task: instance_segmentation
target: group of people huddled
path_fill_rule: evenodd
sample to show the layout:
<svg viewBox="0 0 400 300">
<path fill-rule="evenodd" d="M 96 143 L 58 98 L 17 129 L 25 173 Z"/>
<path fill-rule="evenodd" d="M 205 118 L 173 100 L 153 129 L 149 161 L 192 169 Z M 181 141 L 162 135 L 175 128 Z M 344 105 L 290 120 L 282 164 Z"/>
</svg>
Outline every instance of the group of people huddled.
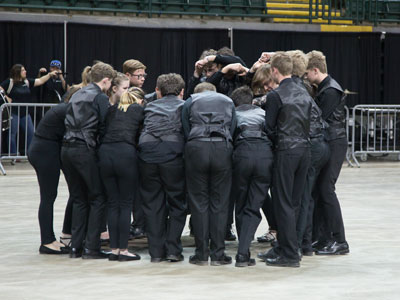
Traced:
<svg viewBox="0 0 400 300">
<path fill-rule="evenodd" d="M 349 253 L 340 206 L 334 189 L 347 149 L 345 125 L 345 95 L 339 84 L 328 74 L 325 56 L 317 50 L 306 54 L 299 50 L 283 52 L 264 52 L 250 68 L 227 47 L 217 50 L 205 50 L 196 63 L 194 73 L 187 83 L 176 73 L 158 76 L 154 94 L 146 94 L 141 88 L 146 78 L 145 65 L 135 59 L 124 62 L 122 73 L 117 72 L 109 64 L 98 62 L 82 71 L 82 84 L 72 86 L 63 97 L 64 101 L 48 111 L 38 125 L 27 155 L 37 174 L 41 197 L 39 216 L 41 235 L 40 254 L 68 254 L 72 258 L 96 259 L 105 258 L 117 261 L 140 260 L 140 255 L 128 251 L 128 239 L 147 236 L 151 262 L 178 262 L 184 260 L 181 238 L 187 215 L 191 215 L 190 225 L 195 241 L 195 252 L 188 260 L 194 265 L 218 265 L 232 264 L 232 258 L 225 253 L 225 240 L 236 240 L 231 226 L 235 217 L 238 246 L 235 267 L 255 266 L 255 259 L 251 257 L 250 246 L 261 220 L 261 208 L 267 219 L 270 231 L 257 239 L 261 242 L 272 242 L 272 248 L 264 253 L 258 253 L 257 257 L 271 266 L 299 267 L 303 255 L 333 255 Z M 61 169 L 64 173 L 70 194 L 64 220 L 63 235 L 58 243 L 53 232 L 53 209 Z M 111 252 L 101 251 L 101 240 L 108 227 Z M 27 72 L 21 71 L 21 82 Z"/>
</svg>

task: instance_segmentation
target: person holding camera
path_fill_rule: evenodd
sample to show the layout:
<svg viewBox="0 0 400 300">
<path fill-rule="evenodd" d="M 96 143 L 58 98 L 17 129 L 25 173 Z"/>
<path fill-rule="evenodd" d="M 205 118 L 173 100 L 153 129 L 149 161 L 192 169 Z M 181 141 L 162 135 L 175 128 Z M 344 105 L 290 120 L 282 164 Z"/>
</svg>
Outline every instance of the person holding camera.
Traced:
<svg viewBox="0 0 400 300">
<path fill-rule="evenodd" d="M 52 75 L 48 81 L 43 85 L 42 85 L 38 91 L 38 102 L 43 103 L 60 103 L 63 96 L 67 89 L 67 85 L 62 73 L 61 69 L 62 65 L 59 60 L 52 60 L 50 63 L 50 72 L 55 72 L 55 75 Z M 39 71 L 39 77 L 43 76 L 47 74 L 46 68 L 41 68 Z"/>
</svg>

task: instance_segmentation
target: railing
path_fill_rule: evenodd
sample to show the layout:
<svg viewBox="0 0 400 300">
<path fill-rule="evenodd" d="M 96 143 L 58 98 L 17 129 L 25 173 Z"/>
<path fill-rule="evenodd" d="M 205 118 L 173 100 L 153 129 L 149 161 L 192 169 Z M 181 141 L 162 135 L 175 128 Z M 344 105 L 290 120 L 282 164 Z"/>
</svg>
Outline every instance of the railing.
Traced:
<svg viewBox="0 0 400 300">
<path fill-rule="evenodd" d="M 3 160 L 11 160 L 11 162 L 15 162 L 16 160 L 27 159 L 27 156 L 30 139 L 33 135 L 36 127 L 40 120 L 44 115 L 48 108 L 49 108 L 58 104 L 48 104 L 44 103 L 40 104 L 26 103 L 5 103 L 0 106 L 0 122 L 1 126 L 0 135 L 0 171 L 6 176 L 6 172 L 2 163 Z M 3 141 L 5 141 L 5 152 L 3 152 Z M 24 127 L 22 131 L 20 129 Z M 21 137 L 25 137 L 22 140 Z"/>
<path fill-rule="evenodd" d="M 151 0 L 86 0 L 82 1 L 72 0 L 0 0 L 0 7 L 4 7 L 24 9 L 61 10 L 68 12 L 79 11 L 125 13 L 129 13 L 139 15 L 145 15 L 149 17 L 164 15 L 189 15 L 225 17 L 258 18 L 263 19 L 278 17 L 285 17 L 307 19 L 311 23 L 317 19 L 321 19 L 326 20 L 328 24 L 337 21 L 349 21 L 359 24 L 365 22 L 370 22 L 376 24 L 382 22 L 400 22 L 400 0 L 305 0 L 305 4 L 309 3 L 308 12 L 306 8 L 301 15 L 288 11 L 287 15 L 277 14 L 269 11 L 266 4 L 271 2 L 264 0 L 221 0 L 217 1 L 203 0 L 184 0 L 180 1 L 174 0 L 155 1 Z M 289 4 L 291 0 L 285 1 Z"/>
<path fill-rule="evenodd" d="M 360 167 L 357 156 L 361 156 L 361 160 L 366 161 L 368 155 L 379 155 L 398 154 L 400 159 L 400 105 L 357 105 L 352 110 L 352 117 L 349 121 L 349 126 L 352 127 L 351 133 L 351 157 L 356 165 Z M 354 165 L 349 162 L 349 164 Z"/>
</svg>

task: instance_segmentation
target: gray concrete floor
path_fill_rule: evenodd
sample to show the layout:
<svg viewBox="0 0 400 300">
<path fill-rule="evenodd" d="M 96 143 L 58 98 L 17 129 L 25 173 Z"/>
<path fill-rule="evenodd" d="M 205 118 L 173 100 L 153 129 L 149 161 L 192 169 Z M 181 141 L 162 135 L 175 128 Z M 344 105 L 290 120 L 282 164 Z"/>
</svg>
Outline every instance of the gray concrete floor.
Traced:
<svg viewBox="0 0 400 300">
<path fill-rule="evenodd" d="M 345 256 L 327 257 L 305 257 L 298 269 L 269 267 L 259 261 L 255 267 L 236 268 L 232 265 L 217 267 L 198 267 L 188 263 L 188 258 L 193 252 L 193 241 L 188 235 L 188 227 L 184 230 L 185 262 L 173 264 L 169 263 L 150 264 L 144 241 L 130 243 L 130 248 L 141 254 L 143 260 L 136 262 L 85 261 L 80 259 L 70 259 L 66 256 L 53 256 L 39 255 L 38 250 L 40 242 L 37 215 L 39 196 L 37 181 L 34 172 L 28 163 L 19 163 L 14 166 L 4 163 L 9 175 L 0 177 L 0 299 L 218 299 L 254 299 L 258 298 L 285 299 L 341 299 L 372 299 L 387 300 L 400 299 L 400 199 L 399 192 L 400 162 L 367 162 L 359 169 L 344 166 L 337 187 L 337 193 L 341 202 L 347 237 L 351 253 Z M 55 236 L 60 235 L 64 210 L 67 198 L 67 188 L 62 177 L 55 207 Z M 269 248 L 254 241 L 252 245 L 252 255 Z M 234 256 L 237 246 L 237 242 L 227 242 L 227 254 Z M 264 233 L 268 227 L 264 219 L 256 234 Z"/>
</svg>

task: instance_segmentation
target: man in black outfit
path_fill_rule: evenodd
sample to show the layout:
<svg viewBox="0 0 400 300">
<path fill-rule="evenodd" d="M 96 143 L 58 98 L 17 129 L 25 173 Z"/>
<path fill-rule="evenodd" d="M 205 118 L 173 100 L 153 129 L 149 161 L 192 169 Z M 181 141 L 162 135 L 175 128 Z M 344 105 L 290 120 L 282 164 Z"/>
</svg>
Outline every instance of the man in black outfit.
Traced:
<svg viewBox="0 0 400 300">
<path fill-rule="evenodd" d="M 208 265 L 208 258 L 211 257 L 211 265 L 220 265 L 232 263 L 232 258 L 224 254 L 225 244 L 224 240 L 225 234 L 232 179 L 232 138 L 236 125 L 235 109 L 232 100 L 226 96 L 211 90 L 192 95 L 185 103 L 182 112 L 182 123 L 186 140 L 185 155 L 186 180 L 196 245 L 195 255 L 191 256 L 189 262 L 198 265 Z M 211 84 L 211 89 L 215 88 Z"/>
<path fill-rule="evenodd" d="M 239 239 L 239 244 L 235 266 L 242 267 L 255 265 L 255 260 L 250 258 L 250 245 L 261 219 L 260 209 L 265 201 L 265 197 L 270 187 L 272 177 L 273 153 L 271 148 L 272 144 L 264 131 L 265 125 L 265 111 L 257 106 L 252 105 L 253 95 L 249 87 L 245 86 L 237 89 L 232 93 L 231 97 L 236 107 L 237 127 L 234 138 L 233 171 L 232 199 L 235 203 L 236 226 Z"/>
<path fill-rule="evenodd" d="M 277 223 L 277 236 L 279 247 L 271 249 L 276 255 L 266 259 L 266 265 L 292 267 L 300 267 L 299 260 L 296 227 L 296 214 L 300 206 L 300 202 L 304 189 L 306 176 L 310 160 L 309 136 L 311 105 L 311 98 L 307 91 L 297 85 L 291 78 L 293 65 L 291 57 L 284 53 L 276 53 L 271 59 L 272 76 L 280 86 L 267 95 L 266 110 L 266 128 L 268 136 L 273 140 L 276 148 L 273 190 L 276 196 L 274 200 L 273 207 Z"/>
<path fill-rule="evenodd" d="M 322 52 L 317 51 L 313 51 L 307 54 L 309 60 L 307 68 L 307 77 L 310 82 L 318 85 L 316 102 L 322 111 L 322 118 L 328 123 L 327 138 L 331 154 L 328 162 L 321 171 L 316 185 L 319 189 L 319 196 L 318 201 L 325 219 L 327 228 L 328 236 L 319 237 L 319 242 L 316 246 L 316 254 L 323 255 L 345 254 L 349 252 L 349 247 L 346 241 L 343 220 L 340 205 L 335 192 L 335 185 L 339 175 L 347 150 L 347 140 L 345 126 L 345 96 L 343 91 L 339 84 L 331 77 L 327 73 L 326 59 Z"/>
<path fill-rule="evenodd" d="M 156 91 L 159 99 L 148 103 L 144 111 L 144 125 L 139 140 L 140 195 L 143 200 L 143 209 L 145 216 L 151 262 L 160 262 L 166 259 L 171 262 L 183 261 L 181 235 L 184 228 L 186 219 L 185 180 L 183 156 L 184 140 L 182 129 L 181 116 L 183 104 L 184 81 L 179 74 L 163 74 L 157 78 Z"/>
<path fill-rule="evenodd" d="M 50 63 L 50 72 L 58 71 L 56 76 L 51 76 L 49 80 L 45 84 L 38 88 L 38 99 L 40 103 L 60 103 L 63 96 L 67 88 L 67 85 L 62 73 L 61 69 L 62 65 L 59 60 L 52 60 Z M 38 79 L 47 73 L 46 68 L 40 68 Z"/>
<path fill-rule="evenodd" d="M 97 163 L 97 157 L 96 148 L 98 144 L 98 138 L 100 131 L 104 130 L 104 122 L 109 104 L 109 100 L 105 93 L 110 88 L 112 79 L 117 74 L 110 65 L 99 62 L 92 67 L 91 74 L 92 83 L 75 93 L 68 104 L 65 122 L 66 129 L 61 156 L 63 166 L 69 180 L 68 185 L 73 204 L 72 235 L 70 258 L 81 257 L 87 259 L 107 258 L 107 255 L 100 250 L 100 233 L 102 221 L 104 217 L 105 199 Z M 84 239 L 85 247 L 82 252 Z"/>
</svg>

